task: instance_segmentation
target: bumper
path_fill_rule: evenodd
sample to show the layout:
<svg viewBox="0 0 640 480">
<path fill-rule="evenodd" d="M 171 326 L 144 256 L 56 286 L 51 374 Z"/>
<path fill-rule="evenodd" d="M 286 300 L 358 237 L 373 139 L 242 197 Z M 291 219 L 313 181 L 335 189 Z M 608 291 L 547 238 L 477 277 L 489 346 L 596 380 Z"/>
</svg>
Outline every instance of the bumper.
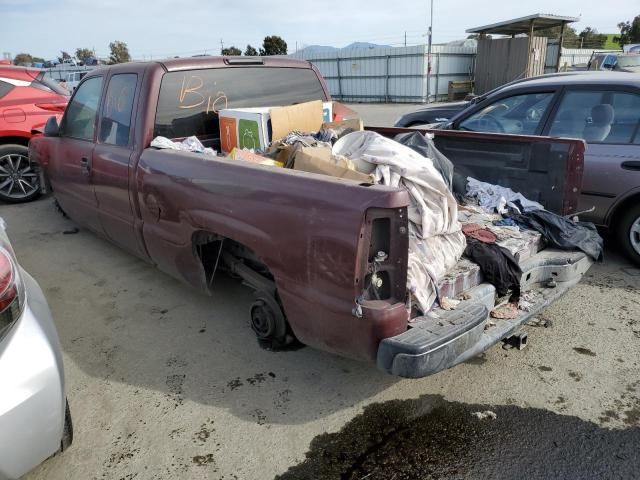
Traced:
<svg viewBox="0 0 640 480">
<path fill-rule="evenodd" d="M 24 474 L 60 449 L 65 417 L 65 401 L 63 363 L 58 339 L 50 312 L 42 291 L 34 279 L 25 272 L 21 271 L 26 290 L 25 307 L 22 314 L 5 337 L 0 342 L 0 439 L 0 480 L 17 478 Z"/>
<path fill-rule="evenodd" d="M 416 326 L 396 336 L 382 340 L 378 348 L 377 361 L 378 368 L 394 375 L 410 378 L 419 378 L 439 372 L 477 356 L 501 340 L 510 336 L 529 320 L 577 284 L 593 262 L 583 252 L 565 252 L 548 249 L 531 258 L 523 264 L 522 291 L 534 289 L 540 294 L 528 312 L 520 311 L 517 318 L 510 320 L 498 320 L 496 326 L 485 330 L 488 313 L 494 307 L 495 291 L 493 285 L 483 284 L 469 290 L 470 299 L 462 302 L 456 310 L 431 312 L 421 320 L 415 322 Z M 540 286 L 551 279 L 555 280 L 557 287 L 545 288 Z"/>
</svg>

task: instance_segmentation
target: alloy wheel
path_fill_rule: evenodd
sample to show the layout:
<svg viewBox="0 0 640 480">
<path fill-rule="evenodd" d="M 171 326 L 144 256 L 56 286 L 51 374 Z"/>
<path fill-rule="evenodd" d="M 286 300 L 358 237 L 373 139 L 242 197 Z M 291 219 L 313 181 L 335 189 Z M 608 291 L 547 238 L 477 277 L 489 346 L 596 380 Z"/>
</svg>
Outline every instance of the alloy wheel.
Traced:
<svg viewBox="0 0 640 480">
<path fill-rule="evenodd" d="M 18 153 L 12 153 L 0 157 L 0 193 L 4 196 L 14 199 L 22 199 L 34 194 L 39 188 L 37 173 L 33 171 L 29 158 L 25 155 Z"/>
</svg>

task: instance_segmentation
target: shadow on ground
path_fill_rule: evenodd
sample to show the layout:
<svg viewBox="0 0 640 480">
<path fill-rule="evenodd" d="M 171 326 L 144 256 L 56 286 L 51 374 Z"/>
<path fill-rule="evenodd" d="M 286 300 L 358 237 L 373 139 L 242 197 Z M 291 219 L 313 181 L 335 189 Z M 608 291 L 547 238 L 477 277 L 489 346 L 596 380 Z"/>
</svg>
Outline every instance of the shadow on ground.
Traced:
<svg viewBox="0 0 640 480">
<path fill-rule="evenodd" d="M 640 428 L 635 427 L 624 430 L 609 430 L 575 417 L 559 415 L 546 410 L 508 406 L 470 405 L 444 401 L 441 397 L 427 395 L 415 400 L 393 401 L 371 405 L 336 433 L 319 435 L 312 441 L 305 460 L 276 478 L 280 480 L 360 480 L 495 479 L 548 479 L 581 480 L 589 478 L 606 479 L 635 479 L 640 468 Z"/>
</svg>

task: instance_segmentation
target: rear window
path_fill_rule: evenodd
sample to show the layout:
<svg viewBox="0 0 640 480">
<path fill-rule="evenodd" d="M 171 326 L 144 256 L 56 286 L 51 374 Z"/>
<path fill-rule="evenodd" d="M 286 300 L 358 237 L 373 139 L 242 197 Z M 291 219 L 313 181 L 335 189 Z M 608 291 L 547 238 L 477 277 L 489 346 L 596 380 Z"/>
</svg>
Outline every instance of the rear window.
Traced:
<svg viewBox="0 0 640 480">
<path fill-rule="evenodd" d="M 311 69 L 264 67 L 241 67 L 170 72 L 164 75 L 161 85 L 156 116 L 154 134 L 172 138 L 185 137 L 193 135 L 215 139 L 219 137 L 218 111 L 228 108 L 283 106 L 315 100 L 326 100 L 325 93 L 315 72 Z"/>
<path fill-rule="evenodd" d="M 32 87 L 42 90 L 68 96 L 70 95 L 70 92 L 64 88 L 47 76 L 46 76 L 44 72 L 40 72 L 31 84 Z"/>
</svg>

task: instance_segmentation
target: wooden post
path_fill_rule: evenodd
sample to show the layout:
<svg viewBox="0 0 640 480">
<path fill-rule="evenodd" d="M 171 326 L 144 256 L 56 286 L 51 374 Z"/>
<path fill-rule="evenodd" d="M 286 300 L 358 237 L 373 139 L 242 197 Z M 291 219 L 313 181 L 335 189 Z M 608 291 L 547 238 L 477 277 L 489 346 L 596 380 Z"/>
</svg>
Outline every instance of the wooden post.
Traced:
<svg viewBox="0 0 640 480">
<path fill-rule="evenodd" d="M 566 23 L 562 21 L 559 40 L 557 57 L 556 66 L 556 72 L 560 72 L 560 66 L 562 51 L 562 45 L 564 36 L 564 32 Z"/>
<path fill-rule="evenodd" d="M 527 78 L 531 76 L 532 62 L 532 49 L 534 30 L 534 21 L 533 18 L 530 22 L 529 32 L 528 49 L 527 67 L 525 73 L 524 78 Z"/>
</svg>

